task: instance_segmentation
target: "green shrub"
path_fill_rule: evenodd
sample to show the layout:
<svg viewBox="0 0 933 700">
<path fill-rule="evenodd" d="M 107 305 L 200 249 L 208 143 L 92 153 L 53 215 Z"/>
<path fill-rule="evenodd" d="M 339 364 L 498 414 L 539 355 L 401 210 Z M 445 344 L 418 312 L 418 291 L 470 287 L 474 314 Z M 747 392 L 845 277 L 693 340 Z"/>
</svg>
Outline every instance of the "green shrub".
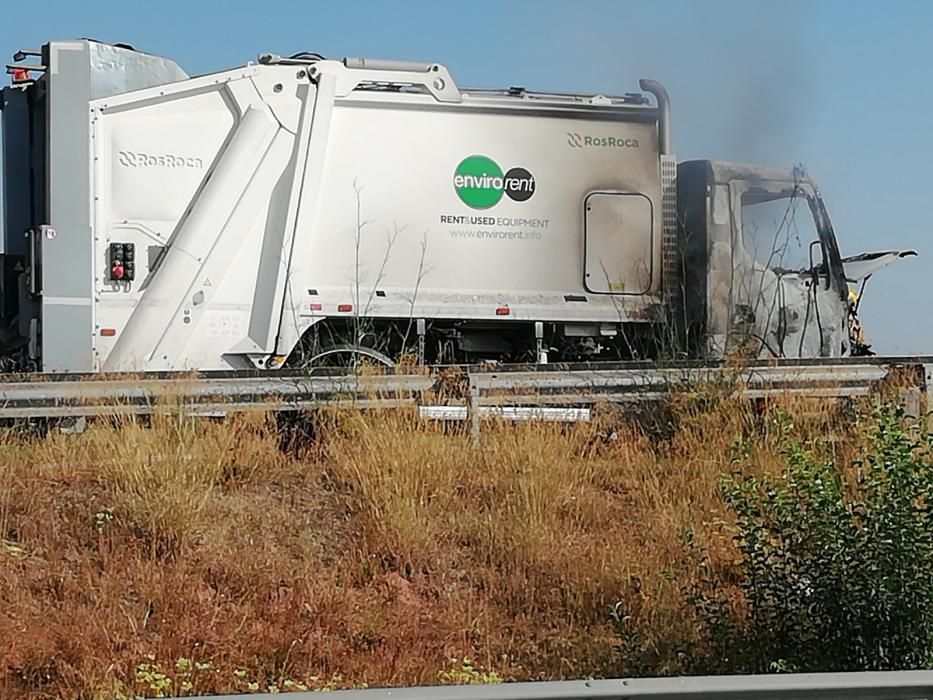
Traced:
<svg viewBox="0 0 933 700">
<path fill-rule="evenodd" d="M 933 441 L 918 424 L 905 421 L 895 409 L 884 408 L 858 419 L 868 425 L 866 448 L 852 465 L 841 465 L 824 455 L 819 445 L 799 443 L 787 418 L 779 419 L 787 466 L 780 476 L 749 476 L 750 470 L 723 479 L 725 501 L 736 516 L 735 541 L 743 557 L 738 572 L 739 596 L 731 596 L 711 577 L 690 592 L 708 644 L 699 665 L 706 671 L 724 672 L 813 671 L 857 671 L 929 668 L 933 665 Z M 748 455 L 739 450 L 734 466 L 747 468 Z"/>
</svg>

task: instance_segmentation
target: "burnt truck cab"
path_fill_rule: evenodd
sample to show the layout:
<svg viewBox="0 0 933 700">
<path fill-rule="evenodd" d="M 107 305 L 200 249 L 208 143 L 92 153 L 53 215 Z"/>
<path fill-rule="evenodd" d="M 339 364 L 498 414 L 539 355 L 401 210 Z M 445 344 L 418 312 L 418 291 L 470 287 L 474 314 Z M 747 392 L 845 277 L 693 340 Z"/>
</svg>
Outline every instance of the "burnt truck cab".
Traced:
<svg viewBox="0 0 933 700">
<path fill-rule="evenodd" d="M 681 247 L 684 333 L 690 355 L 716 359 L 737 354 L 765 359 L 776 358 L 839 357 L 867 353 L 867 345 L 862 341 L 855 314 L 858 309 L 848 284 L 862 282 L 873 272 L 896 259 L 915 254 L 910 250 L 842 257 L 826 207 L 814 182 L 803 170 L 703 160 L 682 162 L 678 167 L 678 243 Z"/>
</svg>

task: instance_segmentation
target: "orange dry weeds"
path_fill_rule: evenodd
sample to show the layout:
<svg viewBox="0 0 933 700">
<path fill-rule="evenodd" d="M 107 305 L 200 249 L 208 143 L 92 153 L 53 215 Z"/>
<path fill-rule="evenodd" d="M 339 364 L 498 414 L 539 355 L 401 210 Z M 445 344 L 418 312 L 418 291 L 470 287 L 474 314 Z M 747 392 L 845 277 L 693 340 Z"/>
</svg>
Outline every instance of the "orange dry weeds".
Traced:
<svg viewBox="0 0 933 700">
<path fill-rule="evenodd" d="M 485 424 L 481 449 L 472 448 L 467 435 L 406 416 L 349 414 L 319 418 L 317 442 L 300 454 L 283 454 L 273 423 L 261 415 L 218 422 L 155 419 L 152 426 L 96 424 L 81 436 L 54 435 L 29 441 L 9 435 L 0 442 L 0 697 L 121 697 L 279 689 L 431 684 L 446 680 L 534 679 L 618 675 L 632 671 L 608 612 L 617 601 L 646 648 L 657 650 L 656 673 L 683 671 L 685 661 L 676 652 L 696 636 L 680 591 L 697 573 L 684 555 L 683 532 L 692 529 L 727 586 L 735 559 L 717 486 L 720 473 L 729 468 L 729 446 L 741 435 L 752 441 L 755 469 L 774 470 L 781 464 L 766 422 L 745 404 L 714 398 L 706 404 L 678 398 L 646 428 L 607 413 L 597 422 L 574 426 Z M 828 404 L 793 404 L 804 434 L 839 432 L 846 450 L 846 429 Z"/>
</svg>

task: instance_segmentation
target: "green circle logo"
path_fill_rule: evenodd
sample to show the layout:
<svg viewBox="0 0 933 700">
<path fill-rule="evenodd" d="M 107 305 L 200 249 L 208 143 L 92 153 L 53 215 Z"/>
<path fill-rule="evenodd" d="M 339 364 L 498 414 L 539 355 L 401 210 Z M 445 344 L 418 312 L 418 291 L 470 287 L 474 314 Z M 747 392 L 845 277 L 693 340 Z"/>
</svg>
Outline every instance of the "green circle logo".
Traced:
<svg viewBox="0 0 933 700">
<path fill-rule="evenodd" d="M 461 201 L 468 206 L 475 209 L 487 209 L 495 205 L 501 200 L 504 190 L 504 181 L 503 172 L 499 165 L 491 159 L 484 156 L 475 155 L 466 158 L 458 166 L 455 171 L 453 181 L 454 187 Z"/>
</svg>

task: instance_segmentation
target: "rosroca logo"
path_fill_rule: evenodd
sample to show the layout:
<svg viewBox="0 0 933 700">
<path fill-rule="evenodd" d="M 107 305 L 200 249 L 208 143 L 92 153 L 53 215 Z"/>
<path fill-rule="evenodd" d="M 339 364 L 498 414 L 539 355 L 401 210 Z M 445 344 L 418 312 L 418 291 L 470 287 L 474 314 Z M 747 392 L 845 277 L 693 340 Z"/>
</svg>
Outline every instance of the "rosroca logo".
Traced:
<svg viewBox="0 0 933 700">
<path fill-rule="evenodd" d="M 535 190 L 535 179 L 527 169 L 520 167 L 513 167 L 503 174 L 502 168 L 489 157 L 478 155 L 466 157 L 455 169 L 453 180 L 453 186 L 460 200 L 469 207 L 476 209 L 487 209 L 496 205 L 504 195 L 517 202 L 522 202 L 531 198 Z"/>
<path fill-rule="evenodd" d="M 138 152 L 118 151 L 118 161 L 121 166 L 135 168 L 151 167 L 168 168 L 188 168 L 201 169 L 204 165 L 203 160 L 199 158 L 178 156 L 170 154 L 150 154 Z"/>
<path fill-rule="evenodd" d="M 639 144 L 637 139 L 612 137 L 602 137 L 586 136 L 576 132 L 567 132 L 567 142 L 570 147 L 575 148 L 597 147 L 612 148 L 638 148 Z"/>
</svg>

